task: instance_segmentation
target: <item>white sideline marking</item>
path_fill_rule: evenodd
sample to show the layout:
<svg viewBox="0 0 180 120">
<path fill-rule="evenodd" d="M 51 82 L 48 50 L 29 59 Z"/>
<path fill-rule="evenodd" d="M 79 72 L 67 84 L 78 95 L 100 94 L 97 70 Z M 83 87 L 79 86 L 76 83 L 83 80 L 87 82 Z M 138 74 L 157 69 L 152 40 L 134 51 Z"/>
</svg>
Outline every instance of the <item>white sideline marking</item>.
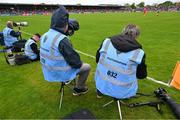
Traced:
<svg viewBox="0 0 180 120">
<path fill-rule="evenodd" d="M 167 83 L 161 82 L 163 81 L 156 80 L 153 78 L 147 76 L 147 79 L 157 83 L 160 84 L 170 87 L 171 86 Z"/>
<path fill-rule="evenodd" d="M 95 56 L 88 54 L 78 50 L 76 50 L 77 52 L 84 55 L 92 58 L 95 59 Z"/>
<path fill-rule="evenodd" d="M 28 35 L 33 36 L 33 34 L 20 30 L 20 32 L 21 32 Z"/>
<path fill-rule="evenodd" d="M 147 75 L 147 79 L 156 83 L 170 87 L 170 85 L 169 84 L 155 79 L 148 76 Z M 92 58 L 95 59 L 95 56 L 88 54 L 78 50 L 76 50 L 77 52 L 81 54 Z M 32 37 L 32 34 L 21 30 L 21 32 L 25 33 L 23 34 L 31 35 Z"/>
</svg>

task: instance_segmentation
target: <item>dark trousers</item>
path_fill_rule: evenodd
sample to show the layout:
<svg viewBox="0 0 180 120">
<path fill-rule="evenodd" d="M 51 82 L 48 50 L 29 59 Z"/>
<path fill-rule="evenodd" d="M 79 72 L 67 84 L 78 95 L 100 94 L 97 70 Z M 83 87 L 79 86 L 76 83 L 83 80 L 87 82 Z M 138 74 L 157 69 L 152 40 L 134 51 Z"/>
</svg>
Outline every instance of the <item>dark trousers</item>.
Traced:
<svg viewBox="0 0 180 120">
<path fill-rule="evenodd" d="M 20 40 L 13 43 L 13 46 L 12 51 L 15 52 L 22 52 L 22 50 L 25 46 L 25 44 L 27 40 L 23 39 L 24 40 Z"/>
</svg>

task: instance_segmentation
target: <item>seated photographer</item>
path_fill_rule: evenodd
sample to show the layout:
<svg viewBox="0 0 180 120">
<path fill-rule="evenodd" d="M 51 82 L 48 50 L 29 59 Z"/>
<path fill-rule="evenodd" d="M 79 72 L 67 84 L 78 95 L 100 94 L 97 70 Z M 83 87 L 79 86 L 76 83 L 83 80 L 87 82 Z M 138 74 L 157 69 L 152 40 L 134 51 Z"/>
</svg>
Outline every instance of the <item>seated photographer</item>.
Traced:
<svg viewBox="0 0 180 120">
<path fill-rule="evenodd" d="M 123 29 L 123 30 L 121 34 L 110 37 L 105 39 L 102 44 L 98 50 L 96 54 L 96 59 L 97 67 L 95 77 L 97 92 L 97 98 L 101 98 L 103 94 L 106 95 L 119 99 L 128 98 L 135 96 L 138 88 L 138 84 L 137 79 L 142 79 L 147 77 L 147 71 L 145 61 L 145 54 L 143 50 L 141 45 L 137 42 L 137 39 L 140 34 L 140 30 L 139 29 L 136 25 L 130 24 Z"/>
<path fill-rule="evenodd" d="M 27 41 L 25 45 L 25 49 L 24 53 L 15 53 L 13 54 L 11 50 L 12 49 L 8 49 L 5 56 L 6 60 L 7 63 L 11 65 L 21 65 L 33 62 L 34 61 L 36 61 L 40 59 L 39 55 L 39 51 L 37 45 L 36 41 L 37 42 L 39 41 L 41 36 L 39 36 L 41 35 L 37 33 L 35 34 L 28 40 Z"/>
<path fill-rule="evenodd" d="M 79 25 L 77 21 L 71 22 L 69 20 L 69 15 L 65 7 L 61 6 L 56 10 L 53 12 L 51 19 L 51 25 L 49 31 L 44 34 L 41 38 L 40 43 L 40 61 L 42 65 L 43 74 L 45 79 L 46 80 L 50 82 L 67 82 L 67 81 L 75 79 L 78 74 L 80 76 L 79 77 L 76 81 L 76 85 L 73 92 L 73 95 L 77 95 L 84 94 L 88 92 L 88 88 L 85 84 L 86 81 L 90 71 L 90 65 L 82 62 L 79 55 L 75 50 L 70 42 L 69 37 L 68 39 L 67 35 L 72 35 L 74 30 L 78 30 L 79 29 Z"/>
<path fill-rule="evenodd" d="M 33 35 L 32 38 L 31 38 L 28 40 L 27 41 L 25 44 L 24 54 L 25 52 L 25 54 L 28 58 L 29 59 L 32 61 L 36 61 L 40 59 L 39 52 L 39 50 L 37 46 L 37 42 L 39 42 L 40 38 L 41 37 L 39 33 L 37 33 Z"/>
<path fill-rule="evenodd" d="M 13 51 L 17 52 L 15 51 L 19 52 L 21 48 L 23 48 L 25 44 L 26 40 L 18 40 L 18 37 L 21 36 L 21 32 L 15 32 L 13 29 L 13 22 L 11 21 L 7 21 L 6 26 L 3 30 L 4 42 L 6 47 L 12 47 L 14 50 Z"/>
</svg>

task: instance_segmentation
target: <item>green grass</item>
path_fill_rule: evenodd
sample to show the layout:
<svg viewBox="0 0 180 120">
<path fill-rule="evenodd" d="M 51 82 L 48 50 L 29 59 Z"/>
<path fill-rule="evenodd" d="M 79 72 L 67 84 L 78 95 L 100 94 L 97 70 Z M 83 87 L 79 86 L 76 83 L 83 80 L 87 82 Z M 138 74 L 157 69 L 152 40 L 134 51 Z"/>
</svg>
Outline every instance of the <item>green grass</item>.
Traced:
<svg viewBox="0 0 180 120">
<path fill-rule="evenodd" d="M 59 83 L 49 83 L 43 79 L 40 62 L 36 62 L 20 66 L 11 66 L 7 65 L 2 53 L 0 53 L 0 119 L 36 119 L 34 118 L 42 119 L 46 118 L 50 119 L 58 119 L 82 108 L 89 108 L 98 119 L 118 119 L 118 113 L 116 103 L 112 104 L 106 108 L 102 108 L 103 104 L 111 100 L 108 96 L 101 99 L 97 99 L 95 90 L 94 73 L 96 66 L 95 60 L 81 54 L 81 59 L 85 62 L 91 64 L 92 68 L 91 73 L 88 79 L 87 84 L 90 89 L 89 93 L 85 95 L 77 97 L 73 96 L 71 90 L 65 88 L 65 95 L 63 101 L 63 105 L 61 110 L 58 109 L 59 101 Z M 177 60 L 180 60 L 180 19 L 180 13 L 161 13 L 156 17 L 154 13 L 150 13 L 146 16 L 143 16 L 142 13 L 107 13 L 85 14 L 71 14 L 69 18 L 76 18 L 80 23 L 80 30 L 75 33 L 75 35 L 70 38 L 75 48 L 86 53 L 93 55 L 95 55 L 98 48 L 102 41 L 107 37 L 120 33 L 123 27 L 129 23 L 137 24 L 141 29 L 141 35 L 138 40 L 142 45 L 147 55 L 148 75 L 149 76 L 167 83 L 171 78 L 172 72 Z M 122 114 L 124 119 L 173 119 L 175 118 L 167 105 L 163 105 L 162 108 L 164 114 L 160 115 L 155 108 L 146 106 L 137 108 L 127 108 L 126 106 L 122 106 Z M 48 30 L 50 25 L 50 16 L 10 16 L 8 17 L 0 17 L 0 30 L 3 30 L 3 26 L 7 20 L 21 21 L 25 21 L 29 22 L 29 26 L 21 29 L 32 34 L 38 32 L 42 34 Z M 168 88 L 145 79 L 139 81 L 139 92 L 152 94 L 154 90 L 161 86 L 167 89 L 169 95 L 175 100 L 180 103 L 180 92 L 173 88 Z M 134 102 L 156 100 L 156 98 L 152 96 L 153 97 L 141 97 L 125 101 L 129 103 Z M 23 33 L 23 38 L 29 38 L 29 36 Z"/>
</svg>

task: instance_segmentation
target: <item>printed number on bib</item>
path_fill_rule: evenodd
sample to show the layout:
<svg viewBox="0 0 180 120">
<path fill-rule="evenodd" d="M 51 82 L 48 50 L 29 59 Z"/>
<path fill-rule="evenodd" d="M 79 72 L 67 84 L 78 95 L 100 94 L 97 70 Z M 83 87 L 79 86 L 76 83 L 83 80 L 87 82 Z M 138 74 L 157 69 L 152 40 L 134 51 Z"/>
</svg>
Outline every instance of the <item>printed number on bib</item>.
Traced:
<svg viewBox="0 0 180 120">
<path fill-rule="evenodd" d="M 114 78 L 117 78 L 117 73 L 116 73 L 112 71 L 108 70 L 107 75 Z"/>
</svg>

